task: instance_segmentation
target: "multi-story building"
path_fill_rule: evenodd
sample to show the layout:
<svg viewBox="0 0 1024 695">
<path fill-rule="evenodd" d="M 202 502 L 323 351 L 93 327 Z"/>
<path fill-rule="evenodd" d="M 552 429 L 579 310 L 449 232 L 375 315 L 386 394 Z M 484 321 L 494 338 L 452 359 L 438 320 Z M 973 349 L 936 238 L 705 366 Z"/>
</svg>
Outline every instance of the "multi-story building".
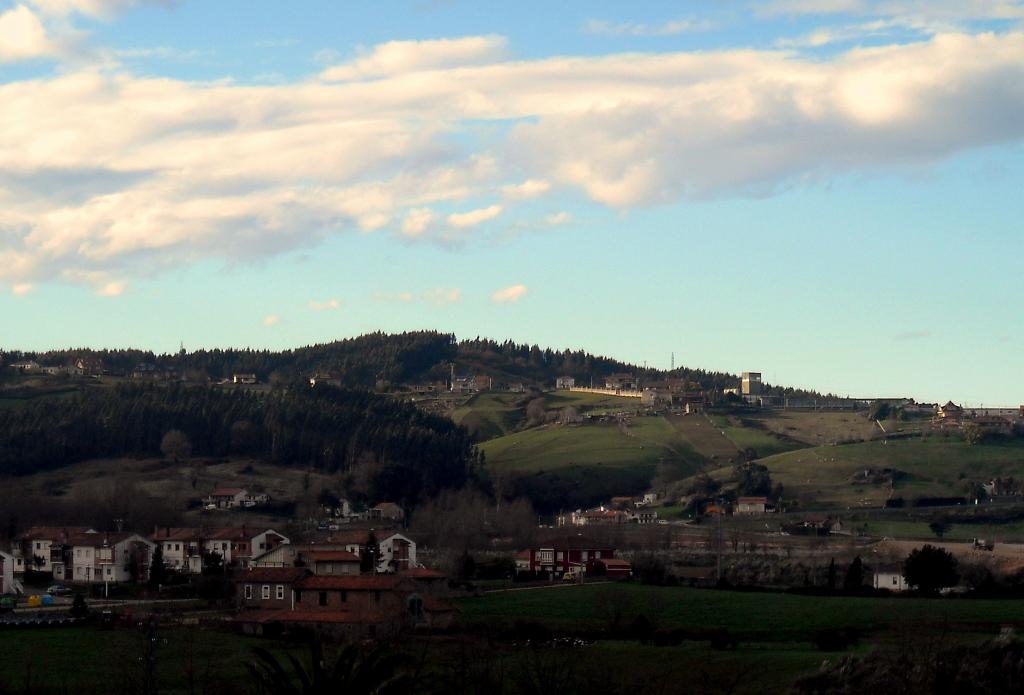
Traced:
<svg viewBox="0 0 1024 695">
<path fill-rule="evenodd" d="M 204 555 L 214 553 L 220 556 L 226 566 L 249 566 L 252 559 L 289 542 L 289 539 L 274 530 L 243 526 L 238 527 L 204 528 L 159 528 L 154 532 L 153 541 L 161 544 L 165 566 L 178 571 L 197 573 L 202 571 Z"/>
<path fill-rule="evenodd" d="M 758 372 L 743 372 L 741 375 L 741 395 L 746 396 L 754 396 L 761 395 L 762 391 L 762 375 Z"/>
</svg>

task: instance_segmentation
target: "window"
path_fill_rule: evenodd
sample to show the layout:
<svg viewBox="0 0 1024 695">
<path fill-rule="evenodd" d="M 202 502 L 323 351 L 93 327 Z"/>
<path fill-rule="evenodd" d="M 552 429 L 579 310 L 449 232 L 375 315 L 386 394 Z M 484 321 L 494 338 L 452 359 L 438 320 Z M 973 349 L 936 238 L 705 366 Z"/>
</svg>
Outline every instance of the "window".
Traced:
<svg viewBox="0 0 1024 695">
<path fill-rule="evenodd" d="M 341 590 L 340 595 L 341 601 L 346 603 L 347 599 L 347 590 Z"/>
<path fill-rule="evenodd" d="M 320 606 L 327 606 L 327 592 L 319 592 L 318 601 Z"/>
<path fill-rule="evenodd" d="M 584 562 L 588 560 L 588 551 L 583 550 L 585 551 L 582 551 L 581 558 Z"/>
<path fill-rule="evenodd" d="M 246 584 L 244 590 L 244 595 L 246 600 L 251 600 L 253 597 L 253 588 L 251 584 Z"/>
<path fill-rule="evenodd" d="M 284 600 L 285 589 L 284 585 L 277 585 L 276 590 L 276 596 L 277 600 Z"/>
<path fill-rule="evenodd" d="M 42 548 L 42 543 L 40 542 L 36 542 L 35 545 L 35 549 L 37 550 L 41 550 Z"/>
<path fill-rule="evenodd" d="M 898 579 L 895 575 L 892 579 L 892 583 L 893 585 L 897 585 L 898 583 Z"/>
<path fill-rule="evenodd" d="M 563 559 L 563 553 L 562 551 L 558 551 L 557 554 L 557 560 L 560 561 Z"/>
<path fill-rule="evenodd" d="M 262 599 L 270 599 L 270 585 L 262 585 Z"/>
<path fill-rule="evenodd" d="M 295 602 L 297 603 L 301 603 L 302 599 L 302 591 L 300 590 L 295 590 L 293 591 Z"/>
<path fill-rule="evenodd" d="M 107 567 L 106 570 L 106 574 L 107 576 L 111 576 L 112 574 L 112 569 L 109 567 Z"/>
<path fill-rule="evenodd" d="M 554 553 L 553 549 L 542 549 L 539 554 L 540 556 L 540 562 L 543 564 L 551 564 L 553 561 Z"/>
<path fill-rule="evenodd" d="M 594 557 L 596 558 L 594 559 L 601 559 L 601 551 L 595 551 Z"/>
</svg>

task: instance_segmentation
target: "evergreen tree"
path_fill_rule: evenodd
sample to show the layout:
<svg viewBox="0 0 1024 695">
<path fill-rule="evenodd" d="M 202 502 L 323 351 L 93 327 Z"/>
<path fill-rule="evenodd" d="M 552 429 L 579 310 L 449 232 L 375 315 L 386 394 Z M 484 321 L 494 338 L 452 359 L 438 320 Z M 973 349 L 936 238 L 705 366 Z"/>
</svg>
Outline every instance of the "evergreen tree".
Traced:
<svg viewBox="0 0 1024 695">
<path fill-rule="evenodd" d="M 844 580 L 843 587 L 845 591 L 852 592 L 857 592 L 863 587 L 863 567 L 861 559 L 858 555 L 851 563 L 847 570 Z"/>
</svg>

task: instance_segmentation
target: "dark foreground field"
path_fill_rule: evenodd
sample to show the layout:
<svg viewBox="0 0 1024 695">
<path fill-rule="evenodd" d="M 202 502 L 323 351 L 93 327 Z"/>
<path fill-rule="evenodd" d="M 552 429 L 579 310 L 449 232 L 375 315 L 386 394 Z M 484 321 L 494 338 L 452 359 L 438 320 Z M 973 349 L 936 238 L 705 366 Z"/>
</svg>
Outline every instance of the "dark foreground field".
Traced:
<svg viewBox="0 0 1024 695">
<path fill-rule="evenodd" d="M 498 592 L 457 601 L 462 612 L 456 629 L 447 633 L 406 639 L 395 645 L 412 680 L 408 693 L 484 693 L 491 695 L 550 692 L 587 694 L 597 689 L 609 693 L 758 693 L 791 692 L 795 683 L 850 655 L 861 657 L 882 654 L 914 660 L 966 645 L 977 645 L 1024 626 L 1024 601 L 1010 600 L 833 597 L 604 583 Z M 302 643 L 251 638 L 213 627 L 189 626 L 161 627 L 150 650 L 145 631 L 131 625 L 105 631 L 94 625 L 26 631 L 0 630 L 0 693 L 254 693 L 256 686 L 245 665 L 253 661 L 253 646 L 263 646 L 286 661 L 286 652 L 308 668 L 310 650 Z"/>
</svg>

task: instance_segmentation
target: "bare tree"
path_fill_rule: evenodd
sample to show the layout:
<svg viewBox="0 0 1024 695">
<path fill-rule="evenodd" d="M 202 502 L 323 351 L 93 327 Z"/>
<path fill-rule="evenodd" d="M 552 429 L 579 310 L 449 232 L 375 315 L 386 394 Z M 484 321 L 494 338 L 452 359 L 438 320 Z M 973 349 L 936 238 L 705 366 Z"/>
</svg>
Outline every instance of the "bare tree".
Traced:
<svg viewBox="0 0 1024 695">
<path fill-rule="evenodd" d="M 179 430 L 170 430 L 162 437 L 160 448 L 165 457 L 172 458 L 177 464 L 182 458 L 186 458 L 191 455 L 192 449 L 191 441 L 185 433 Z"/>
</svg>

